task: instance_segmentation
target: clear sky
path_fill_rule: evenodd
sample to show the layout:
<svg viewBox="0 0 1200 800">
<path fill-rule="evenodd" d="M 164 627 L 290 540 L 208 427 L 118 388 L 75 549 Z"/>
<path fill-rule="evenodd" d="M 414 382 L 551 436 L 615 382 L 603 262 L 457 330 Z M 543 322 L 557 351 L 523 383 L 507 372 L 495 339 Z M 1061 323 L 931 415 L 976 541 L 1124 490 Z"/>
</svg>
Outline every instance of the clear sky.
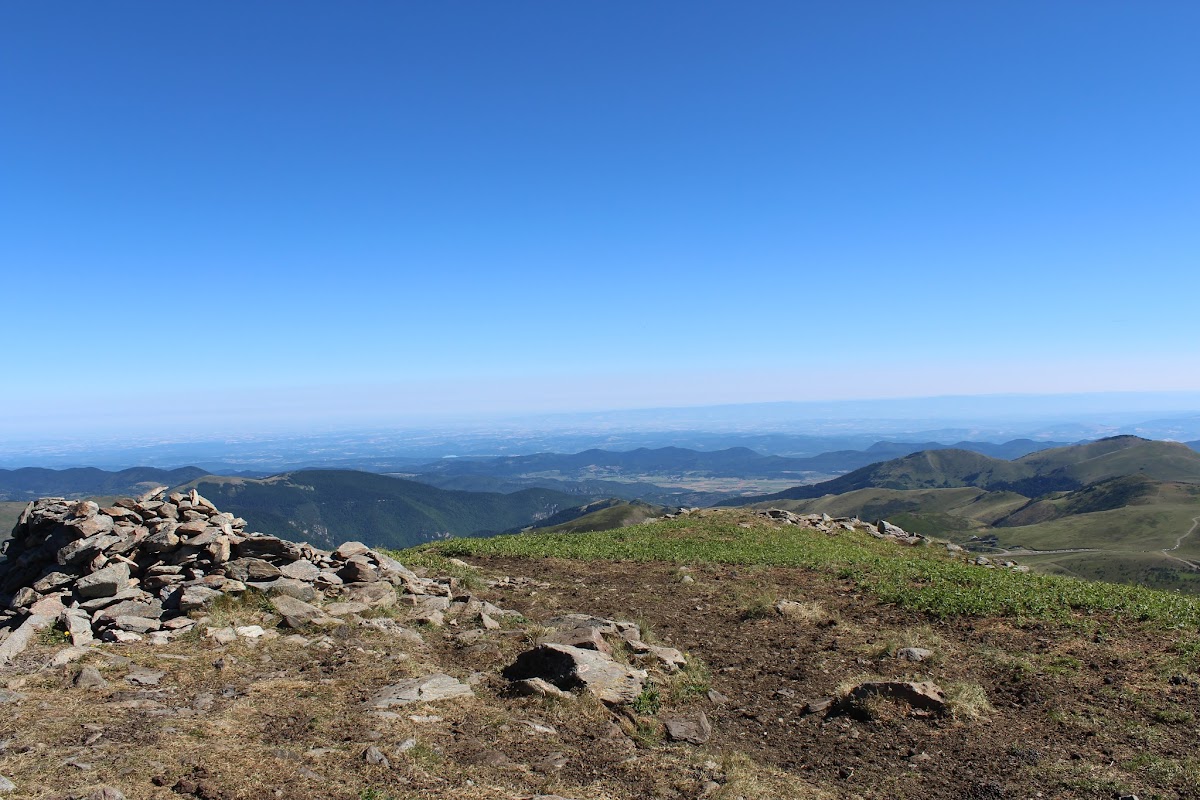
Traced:
<svg viewBox="0 0 1200 800">
<path fill-rule="evenodd" d="M 1200 3 L 1096 0 L 1037 2 L 253 2 L 11 2 L 0 5 L 0 249 L 6 329 L 0 415 L 9 429 L 222 407 L 228 415 L 266 415 L 279 397 L 313 398 L 313 414 L 328 418 L 368 397 L 386 412 L 507 411 L 1006 392 L 1200 389 L 1200 47 Z"/>
</svg>

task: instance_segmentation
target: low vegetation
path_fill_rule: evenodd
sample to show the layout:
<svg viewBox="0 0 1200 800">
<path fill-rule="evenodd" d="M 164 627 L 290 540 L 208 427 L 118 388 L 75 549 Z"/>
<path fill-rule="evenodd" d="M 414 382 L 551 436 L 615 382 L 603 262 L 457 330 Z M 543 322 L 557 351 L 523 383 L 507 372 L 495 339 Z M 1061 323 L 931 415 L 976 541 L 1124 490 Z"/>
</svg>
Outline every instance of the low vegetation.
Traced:
<svg viewBox="0 0 1200 800">
<path fill-rule="evenodd" d="M 465 557 L 473 555 L 674 562 L 682 564 L 709 563 L 809 568 L 849 581 L 886 602 L 940 617 L 967 615 L 1046 619 L 1060 619 L 1100 612 L 1168 627 L 1200 625 L 1200 599 L 1152 589 L 978 567 L 946 554 L 940 547 L 902 548 L 849 532 L 831 535 L 791 526 L 775 526 L 743 511 L 712 510 L 620 529 L 582 534 L 530 534 L 440 542 L 415 551 Z"/>
</svg>

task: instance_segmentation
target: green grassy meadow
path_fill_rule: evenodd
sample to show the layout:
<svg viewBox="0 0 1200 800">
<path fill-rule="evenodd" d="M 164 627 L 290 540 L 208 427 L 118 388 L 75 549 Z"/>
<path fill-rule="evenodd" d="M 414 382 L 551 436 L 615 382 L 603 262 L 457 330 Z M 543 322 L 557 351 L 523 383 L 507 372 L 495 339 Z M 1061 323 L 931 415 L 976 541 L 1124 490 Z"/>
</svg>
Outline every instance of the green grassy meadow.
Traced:
<svg viewBox="0 0 1200 800">
<path fill-rule="evenodd" d="M 978 567 L 949 555 L 941 547 L 904 547 L 856 533 L 827 534 L 794 526 L 776 527 L 743 512 L 715 510 L 608 531 L 570 534 L 524 534 L 483 539 L 458 539 L 427 545 L 417 550 L 452 557 L 488 556 L 547 557 L 587 560 L 665 561 L 682 564 L 715 563 L 770 567 L 797 567 L 820 571 L 835 579 L 847 580 L 885 602 L 942 617 L 969 615 L 1063 620 L 1098 612 L 1169 627 L 1200 625 L 1200 598 L 1136 586 L 1080 580 L 1075 578 Z"/>
</svg>

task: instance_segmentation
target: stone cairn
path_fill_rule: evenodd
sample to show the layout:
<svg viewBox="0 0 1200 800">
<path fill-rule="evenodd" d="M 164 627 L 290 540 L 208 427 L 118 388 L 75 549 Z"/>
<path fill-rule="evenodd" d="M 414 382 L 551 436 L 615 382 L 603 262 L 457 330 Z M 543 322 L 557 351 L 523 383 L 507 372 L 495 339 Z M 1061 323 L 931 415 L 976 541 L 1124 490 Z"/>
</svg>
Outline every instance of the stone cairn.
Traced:
<svg viewBox="0 0 1200 800">
<path fill-rule="evenodd" d="M 854 517 L 834 518 L 827 514 L 798 514 L 782 509 L 767 509 L 757 513 L 761 517 L 786 524 L 809 528 L 828 533 L 833 533 L 839 530 L 864 532 L 874 537 L 907 545 L 920 545 L 928 543 L 928 539 L 920 534 L 909 532 L 885 520 L 880 520 L 873 524 Z"/>
<path fill-rule="evenodd" d="M 253 590 L 266 594 L 282 625 L 293 629 L 332 628 L 354 622 L 420 641 L 420 637 L 389 619 L 364 619 L 358 615 L 374 607 L 407 606 L 409 620 L 436 628 L 451 622 L 459 632 L 452 637 L 460 646 L 472 646 L 489 631 L 501 628 L 501 618 L 522 616 L 462 591 L 454 577 L 422 578 L 393 559 L 358 542 L 346 542 L 331 552 L 245 530 L 246 521 L 221 511 L 194 490 L 182 494 L 161 488 L 135 499 L 123 498 L 105 509 L 90 501 L 44 498 L 27 504 L 0 559 L 0 624 L 0 668 L 22 651 L 37 631 L 56 624 L 69 636 L 73 648 L 84 648 L 96 642 L 167 644 L 204 622 L 206 605 Z M 513 693 L 563 697 L 585 690 L 611 706 L 632 703 L 644 688 L 651 671 L 670 674 L 688 666 L 681 651 L 642 642 L 637 624 L 567 613 L 549 620 L 535 646 L 503 671 Z M 411 702 L 445 699 L 472 694 L 471 688 L 440 672 L 385 687 L 371 705 L 376 711 Z M 265 633 L 258 625 L 235 629 L 207 628 L 205 635 L 219 645 Z M 613 658 L 614 645 L 623 651 L 641 669 Z M 497 586 L 511 585 L 515 579 L 507 578 Z"/>
<path fill-rule="evenodd" d="M 245 530 L 247 521 L 221 511 L 195 491 L 167 493 L 163 487 L 135 499 L 124 497 L 105 509 L 92 502 L 47 497 L 27 504 L 0 559 L 0 606 L 6 606 L 9 627 L 23 615 L 33 628 L 58 624 L 78 647 L 96 639 L 113 642 L 148 641 L 162 645 L 190 630 L 197 623 L 187 614 L 227 595 L 237 595 L 252 589 L 271 595 L 286 625 L 319 624 L 330 616 L 309 603 L 318 599 L 338 599 L 363 607 L 395 604 L 398 592 L 419 609 L 423 601 L 431 614 L 450 603 L 451 579 L 423 580 L 396 561 L 358 542 L 347 542 L 332 552 Z"/>
</svg>

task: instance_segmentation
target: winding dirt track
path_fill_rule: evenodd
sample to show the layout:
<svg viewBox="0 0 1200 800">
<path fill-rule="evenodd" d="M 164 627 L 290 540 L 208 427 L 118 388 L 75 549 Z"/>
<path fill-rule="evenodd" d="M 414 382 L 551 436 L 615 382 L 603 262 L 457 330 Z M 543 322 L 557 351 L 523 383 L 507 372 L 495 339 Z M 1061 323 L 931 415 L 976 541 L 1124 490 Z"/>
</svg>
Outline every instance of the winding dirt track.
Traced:
<svg viewBox="0 0 1200 800">
<path fill-rule="evenodd" d="M 1169 558 L 1180 562 L 1186 565 L 1194 571 L 1200 571 L 1200 564 L 1181 558 L 1172 554 L 1172 552 L 1179 549 L 1185 539 L 1194 533 L 1200 525 L 1200 516 L 1192 518 L 1193 525 L 1187 532 L 1178 537 L 1176 543 L 1173 547 L 1162 550 L 1163 554 Z"/>
</svg>

